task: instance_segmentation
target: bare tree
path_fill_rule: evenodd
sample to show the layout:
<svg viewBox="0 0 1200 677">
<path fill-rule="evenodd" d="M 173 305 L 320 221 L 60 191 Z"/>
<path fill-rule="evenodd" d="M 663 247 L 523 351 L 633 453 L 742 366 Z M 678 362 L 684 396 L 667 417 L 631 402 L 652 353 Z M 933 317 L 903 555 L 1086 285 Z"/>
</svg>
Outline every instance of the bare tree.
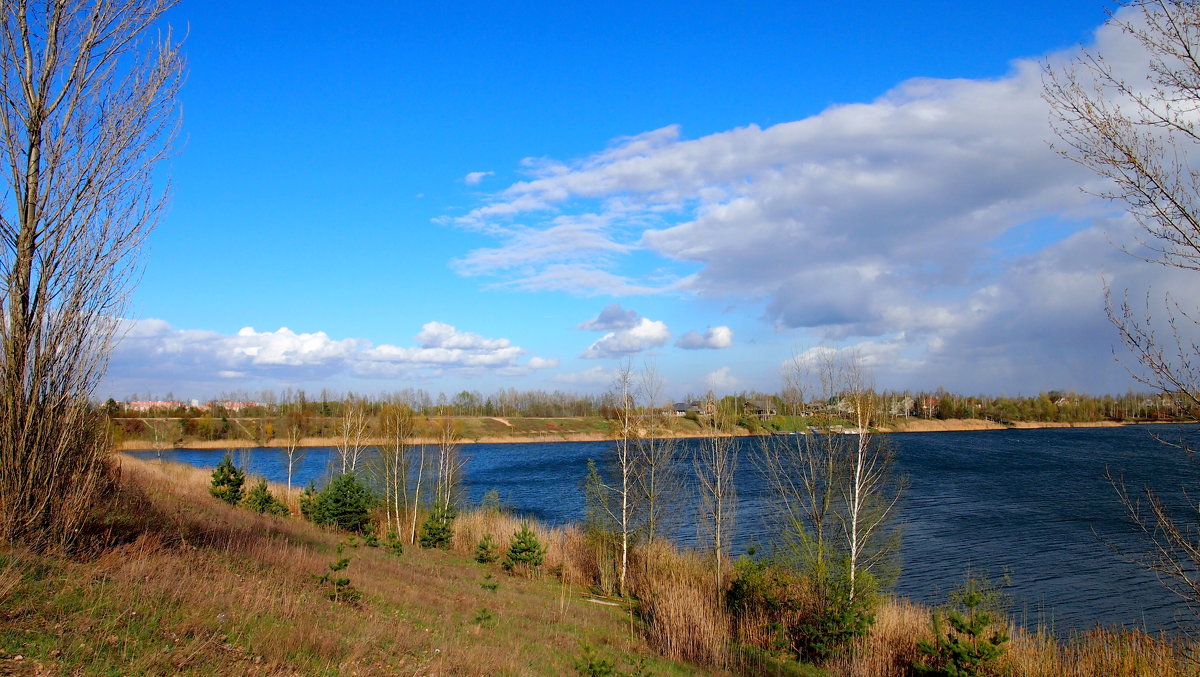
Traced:
<svg viewBox="0 0 1200 677">
<path fill-rule="evenodd" d="M 591 463 L 585 489 L 589 495 L 589 510 L 603 512 L 601 522 L 614 528 L 617 547 L 617 590 L 620 595 L 626 595 L 629 555 L 635 533 L 635 499 L 637 480 L 636 426 L 634 420 L 634 378 L 632 367 L 627 363 L 619 370 L 611 397 L 617 423 L 609 461 L 601 473 Z"/>
<path fill-rule="evenodd" d="M 1068 65 L 1044 69 L 1044 97 L 1050 105 L 1060 153 L 1107 180 L 1097 195 L 1123 205 L 1142 231 L 1137 241 L 1123 248 L 1130 254 L 1152 263 L 1188 271 L 1200 271 L 1200 132 L 1196 115 L 1200 110 L 1200 3 L 1184 0 L 1156 0 L 1128 3 L 1129 9 L 1114 14 L 1108 22 L 1140 46 L 1140 55 L 1113 63 L 1095 51 L 1085 51 Z M 1126 291 L 1119 303 L 1108 296 L 1108 316 L 1139 366 L 1130 370 L 1134 378 L 1168 396 L 1200 405 L 1200 347 L 1196 340 L 1197 309 L 1185 307 L 1166 291 L 1159 316 L 1150 310 L 1154 303 L 1148 290 L 1140 310 Z M 1148 488 L 1132 494 L 1119 478 L 1111 478 L 1127 513 L 1145 534 L 1150 546 L 1146 555 L 1132 558 L 1160 574 L 1160 579 L 1200 617 L 1200 551 L 1197 547 L 1195 504 L 1180 514 Z"/>
<path fill-rule="evenodd" d="M 678 443 L 673 434 L 671 423 L 672 414 L 664 398 L 665 382 L 653 363 L 645 363 L 642 368 L 638 390 L 642 404 L 642 413 L 639 419 L 639 433 L 636 437 L 634 453 L 636 508 L 641 514 L 640 520 L 647 542 L 652 543 L 674 524 L 673 510 L 682 491 L 682 481 L 677 466 Z"/>
<path fill-rule="evenodd" d="M 342 415 L 338 422 L 338 437 L 336 449 L 340 463 L 341 473 L 355 473 L 360 459 L 367 448 L 367 433 L 368 429 L 365 402 L 350 396 L 343 405 Z"/>
<path fill-rule="evenodd" d="M 842 597 L 847 604 L 856 604 L 897 550 L 899 533 L 892 526 L 902 483 L 892 474 L 890 448 L 870 430 L 880 405 L 864 374 L 859 359 L 828 352 L 811 361 L 794 360 L 785 377 L 802 400 L 806 392 L 825 402 L 840 402 L 832 413 L 853 423 L 855 430 L 843 431 L 829 425 L 832 420 L 824 420 L 824 431 L 762 441 L 756 460 L 776 500 L 771 516 L 781 537 L 782 552 L 794 560 L 794 565 L 812 578 L 823 607 L 837 605 Z"/>
<path fill-rule="evenodd" d="M 0 172 L 7 187 L 0 202 L 0 269 L 3 280 L 0 341 L 0 538 L 65 542 L 71 538 L 98 491 L 108 443 L 86 402 L 103 374 L 136 271 L 139 247 L 157 220 L 166 197 L 154 187 L 153 171 L 169 151 L 178 119 L 174 105 L 182 71 L 181 55 L 170 35 L 148 47 L 139 40 L 175 0 L 7 0 L 0 4 Z"/>
<path fill-rule="evenodd" d="M 304 459 L 307 450 L 300 444 L 303 437 L 302 427 L 300 422 L 289 422 L 287 427 L 284 451 L 287 469 L 287 481 L 288 495 L 291 496 L 293 474 L 296 468 Z"/>
<path fill-rule="evenodd" d="M 453 507 L 458 501 L 461 488 L 463 461 L 461 454 L 461 436 L 448 411 L 444 409 L 442 413 L 437 419 L 437 436 L 436 483 L 434 495 L 435 504 L 447 509 Z"/>
<path fill-rule="evenodd" d="M 719 410 L 705 422 L 709 429 L 694 452 L 693 461 L 700 497 L 700 516 L 699 525 L 706 533 L 713 557 L 714 573 L 717 591 L 723 591 L 724 579 L 723 563 L 728 555 L 736 511 L 737 497 L 735 477 L 738 461 L 738 443 L 725 429 L 732 423 L 729 412 Z M 711 391 L 706 398 L 709 402 L 715 399 Z"/>
<path fill-rule="evenodd" d="M 379 450 L 380 472 L 384 493 L 384 503 L 388 523 L 397 534 L 402 532 L 402 521 L 410 509 L 408 486 L 412 440 L 414 433 L 414 423 L 411 409 L 402 404 L 390 404 L 385 407 L 381 415 L 383 442 Z"/>
</svg>

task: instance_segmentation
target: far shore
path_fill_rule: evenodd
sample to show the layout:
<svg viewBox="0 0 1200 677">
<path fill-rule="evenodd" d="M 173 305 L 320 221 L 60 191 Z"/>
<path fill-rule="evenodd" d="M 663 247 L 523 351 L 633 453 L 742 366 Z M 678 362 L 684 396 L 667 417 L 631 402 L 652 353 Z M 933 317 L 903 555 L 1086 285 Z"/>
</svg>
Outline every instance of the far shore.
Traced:
<svg viewBox="0 0 1200 677">
<path fill-rule="evenodd" d="M 887 433 L 921 433 L 1053 428 L 1090 428 L 1148 424 L 1152 422 L 1139 422 L 1133 423 L 1106 421 L 1071 423 L 1057 422 L 1018 421 L 1008 424 L 978 419 L 913 419 L 887 427 L 880 427 L 876 432 Z M 181 449 L 203 450 L 208 449 L 285 448 L 287 443 L 275 437 L 263 443 L 243 439 L 227 440 L 193 440 L 166 447 L 157 447 L 143 440 L 126 440 L 118 447 L 122 451 L 147 451 Z M 471 437 L 460 439 L 461 444 L 483 443 L 487 444 L 572 442 L 594 442 L 612 440 L 611 436 L 595 433 L 559 433 L 550 435 L 522 436 L 518 435 Z M 336 447 L 340 440 L 330 437 L 310 437 L 300 439 L 298 447 Z M 705 436 L 698 432 L 673 435 L 679 439 L 693 439 Z M 436 444 L 437 440 L 430 438 L 413 438 L 412 444 Z M 369 439 L 364 441 L 365 446 L 377 446 L 383 444 L 383 439 Z M 745 437 L 749 434 L 742 432 L 731 436 Z"/>
</svg>

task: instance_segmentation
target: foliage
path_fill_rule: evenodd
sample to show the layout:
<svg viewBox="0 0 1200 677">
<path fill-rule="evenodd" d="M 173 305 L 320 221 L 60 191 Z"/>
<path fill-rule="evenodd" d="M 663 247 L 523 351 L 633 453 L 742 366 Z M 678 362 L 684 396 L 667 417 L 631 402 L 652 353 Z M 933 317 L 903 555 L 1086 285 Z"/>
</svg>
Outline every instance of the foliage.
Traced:
<svg viewBox="0 0 1200 677">
<path fill-rule="evenodd" d="M 475 560 L 480 563 L 493 563 L 499 560 L 499 545 L 492 536 L 491 534 L 485 534 L 483 538 L 478 542 L 475 552 Z"/>
<path fill-rule="evenodd" d="M 315 523 L 338 528 L 353 532 L 363 532 L 367 527 L 369 520 L 369 511 L 374 503 L 371 493 L 351 472 L 336 476 L 317 494 L 310 507 L 311 518 Z"/>
<path fill-rule="evenodd" d="M 516 568 L 535 569 L 543 564 L 546 548 L 529 527 L 527 523 L 522 523 L 520 529 L 514 533 L 502 565 L 507 571 Z"/>
<path fill-rule="evenodd" d="M 242 505 L 253 512 L 278 516 L 285 516 L 290 512 L 285 504 L 270 493 L 265 479 L 260 479 L 242 501 Z"/>
<path fill-rule="evenodd" d="M 989 667 L 1004 653 L 1009 637 L 1003 625 L 1003 616 L 1000 610 L 1002 596 L 999 588 L 985 579 L 970 577 L 950 594 L 951 607 L 935 612 L 932 621 L 934 640 L 918 639 L 918 652 L 924 657 L 913 666 L 917 674 L 935 677 L 975 677 L 989 673 Z M 943 615 L 948 627 L 943 627 Z"/>
<path fill-rule="evenodd" d="M 457 511 L 454 506 L 443 503 L 436 503 L 421 526 L 419 538 L 421 548 L 435 548 L 448 549 L 453 539 L 453 522 L 457 515 Z"/>
<path fill-rule="evenodd" d="M 633 672 L 625 672 L 618 670 L 615 662 L 611 660 L 602 658 L 591 645 L 583 644 L 581 648 L 581 656 L 575 659 L 574 664 L 578 674 L 584 677 L 653 677 L 653 673 L 646 669 L 644 657 L 639 657 L 633 668 Z"/>
<path fill-rule="evenodd" d="M 329 587 L 326 593 L 327 598 L 336 602 L 348 602 L 352 603 L 360 601 L 363 593 L 352 586 L 349 578 L 337 575 L 347 569 L 351 560 L 347 557 L 341 557 L 344 549 L 344 544 L 339 544 L 337 549 L 338 559 L 328 564 L 329 571 L 321 575 L 313 575 L 314 579 L 318 584 Z"/>
<path fill-rule="evenodd" d="M 840 585 L 835 588 L 832 595 L 827 596 L 824 602 L 809 610 L 803 620 L 789 628 L 789 634 L 795 651 L 801 659 L 819 663 L 848 650 L 855 640 L 868 634 L 874 621 L 874 606 L 868 595 L 860 595 L 851 600 L 848 586 Z"/>
<path fill-rule="evenodd" d="M 384 548 L 393 555 L 399 557 L 403 552 L 403 544 L 397 532 L 393 530 L 388 533 L 388 535 L 383 544 Z"/>
<path fill-rule="evenodd" d="M 480 584 L 480 587 L 493 593 L 497 591 L 498 587 L 498 583 L 493 580 L 493 577 L 490 573 L 485 575 L 484 582 Z"/>
<path fill-rule="evenodd" d="M 481 607 L 474 618 L 474 623 L 483 627 L 491 627 L 495 626 L 497 619 L 494 613 L 485 607 Z"/>
<path fill-rule="evenodd" d="M 299 506 L 302 517 L 314 522 L 314 509 L 317 501 L 318 493 L 313 482 L 310 480 L 309 484 L 301 493 L 299 500 Z"/>
<path fill-rule="evenodd" d="M 243 498 L 243 486 L 245 482 L 245 474 L 234 465 L 231 454 L 227 452 L 213 472 L 209 490 L 211 495 L 232 505 L 237 505 Z"/>
<path fill-rule="evenodd" d="M 754 624 L 765 623 L 775 635 L 771 649 L 792 651 L 791 639 L 787 631 L 789 623 L 804 609 L 806 598 L 804 582 L 798 575 L 784 567 L 773 565 L 764 560 L 756 560 L 749 556 L 742 556 L 734 564 L 733 578 L 726 593 L 725 603 L 738 636 L 746 635 Z"/>
</svg>

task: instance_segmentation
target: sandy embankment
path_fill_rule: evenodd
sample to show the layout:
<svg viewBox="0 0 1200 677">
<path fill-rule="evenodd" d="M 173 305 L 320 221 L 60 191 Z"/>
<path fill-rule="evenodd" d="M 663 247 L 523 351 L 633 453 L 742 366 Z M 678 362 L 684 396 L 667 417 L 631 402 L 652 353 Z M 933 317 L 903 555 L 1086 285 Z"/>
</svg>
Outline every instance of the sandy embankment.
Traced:
<svg viewBox="0 0 1200 677">
<path fill-rule="evenodd" d="M 877 431 L 899 433 L 976 431 L 1014 429 L 1116 427 L 1129 424 L 1112 421 L 1102 421 L 1086 423 L 1020 421 L 1007 425 L 980 419 L 913 419 L 890 427 L 880 427 Z M 492 444 L 515 443 L 586 442 L 611 440 L 610 436 L 599 433 L 549 433 L 544 435 L 523 436 L 519 435 L 489 436 L 461 439 L 460 443 L 485 443 Z M 265 447 L 283 447 L 287 444 L 282 440 L 275 438 L 261 444 L 248 440 L 190 440 L 168 448 L 191 449 L 220 449 Z M 336 438 L 322 437 L 301 438 L 299 447 L 336 447 L 340 441 Z M 120 445 L 121 451 L 154 450 L 153 444 L 142 440 L 127 440 Z M 413 444 L 436 444 L 438 440 L 431 438 L 415 438 Z M 369 446 L 381 445 L 385 440 L 369 439 L 362 443 Z M 680 439 L 702 437 L 697 433 L 674 435 Z M 738 432 L 732 436 L 746 436 L 745 432 Z"/>
<path fill-rule="evenodd" d="M 890 428 L 880 428 L 884 431 L 901 433 L 910 432 L 938 432 L 1019 429 L 1116 427 L 1126 425 L 1125 423 L 1110 421 L 1084 422 L 1079 423 L 1059 422 L 1017 421 L 1009 425 L 981 419 L 955 419 L 939 420 L 913 419 Z"/>
</svg>

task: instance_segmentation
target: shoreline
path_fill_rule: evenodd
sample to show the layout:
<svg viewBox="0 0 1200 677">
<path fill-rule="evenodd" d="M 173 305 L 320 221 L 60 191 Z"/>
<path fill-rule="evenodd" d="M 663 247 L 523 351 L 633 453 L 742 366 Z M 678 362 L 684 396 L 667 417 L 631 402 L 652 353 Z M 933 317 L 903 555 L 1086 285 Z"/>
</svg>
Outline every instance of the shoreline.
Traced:
<svg viewBox="0 0 1200 677">
<path fill-rule="evenodd" d="M 910 433 L 961 432 L 1063 428 L 1102 428 L 1135 425 L 1157 425 L 1167 423 L 1187 424 L 1198 421 L 1134 422 L 1100 421 L 1092 422 L 1053 422 L 1017 421 L 1007 425 L 980 419 L 915 419 L 907 422 L 879 428 L 876 432 L 901 434 Z M 152 451 L 269 448 L 286 448 L 276 437 L 261 443 L 250 440 L 193 440 L 161 448 L 140 440 L 126 440 L 115 451 Z M 541 436 L 486 436 L 459 440 L 459 444 L 512 444 L 610 441 L 612 437 L 596 433 L 561 433 Z M 301 439 L 298 446 L 307 448 L 320 447 L 337 447 L 337 438 L 311 437 Z M 706 435 L 689 433 L 672 435 L 672 439 L 698 439 Z M 414 438 L 410 443 L 430 445 L 438 443 L 434 438 Z M 364 446 L 380 446 L 384 440 L 366 439 Z M 749 433 L 734 433 L 729 437 L 750 437 Z"/>
</svg>

